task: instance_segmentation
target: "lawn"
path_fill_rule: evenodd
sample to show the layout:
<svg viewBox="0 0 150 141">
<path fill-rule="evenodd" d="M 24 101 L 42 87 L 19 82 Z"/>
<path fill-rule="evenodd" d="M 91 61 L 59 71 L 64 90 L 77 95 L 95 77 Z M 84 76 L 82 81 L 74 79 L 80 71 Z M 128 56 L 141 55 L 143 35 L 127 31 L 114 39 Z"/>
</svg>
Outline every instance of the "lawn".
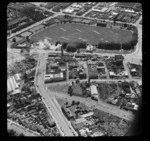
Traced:
<svg viewBox="0 0 150 141">
<path fill-rule="evenodd" d="M 122 43 L 131 40 L 132 34 L 132 32 L 130 31 L 121 30 L 117 29 L 111 29 L 103 27 L 91 26 L 87 25 L 75 24 L 71 23 L 73 24 L 65 23 L 67 24 L 61 24 L 55 25 L 44 30 L 34 35 L 30 38 L 35 41 L 41 40 L 45 40 L 43 39 L 47 38 L 52 42 L 50 43 L 54 43 L 57 41 L 74 41 L 72 42 L 79 41 L 85 41 L 90 44 L 96 44 L 100 42 L 100 41 L 107 42 L 111 42 L 113 41 Z"/>
</svg>

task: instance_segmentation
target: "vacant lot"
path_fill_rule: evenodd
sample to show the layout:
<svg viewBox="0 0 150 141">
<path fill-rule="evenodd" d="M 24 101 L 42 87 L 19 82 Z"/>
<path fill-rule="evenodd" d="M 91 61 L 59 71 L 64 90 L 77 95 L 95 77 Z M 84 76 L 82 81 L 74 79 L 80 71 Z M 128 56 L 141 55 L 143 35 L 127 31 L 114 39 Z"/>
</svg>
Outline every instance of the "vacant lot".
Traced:
<svg viewBox="0 0 150 141">
<path fill-rule="evenodd" d="M 67 23 L 65 24 L 61 24 L 55 25 L 44 30 L 32 36 L 31 39 L 35 41 L 42 40 L 45 38 L 46 38 L 50 39 L 51 43 L 55 43 L 57 41 L 67 41 L 67 42 L 71 41 L 75 42 L 76 41 L 85 41 L 90 44 L 96 44 L 100 42 L 110 42 L 114 41 L 117 42 L 121 42 L 121 43 L 129 41 L 131 38 L 132 34 L 130 31 L 126 31 L 117 29 L 110 29 L 103 27 L 91 26 L 87 25 L 75 24 L 71 24 Z"/>
<path fill-rule="evenodd" d="M 61 84 L 51 85 L 47 84 L 47 88 L 52 91 L 54 91 L 60 93 L 66 93 L 67 95 L 68 91 L 68 84 L 63 83 L 65 84 Z"/>
</svg>

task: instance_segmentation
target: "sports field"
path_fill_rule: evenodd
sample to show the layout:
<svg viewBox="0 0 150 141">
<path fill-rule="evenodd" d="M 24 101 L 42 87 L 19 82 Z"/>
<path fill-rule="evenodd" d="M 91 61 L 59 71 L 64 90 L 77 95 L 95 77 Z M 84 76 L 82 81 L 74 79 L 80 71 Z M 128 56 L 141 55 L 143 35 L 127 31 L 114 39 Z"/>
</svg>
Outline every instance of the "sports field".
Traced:
<svg viewBox="0 0 150 141">
<path fill-rule="evenodd" d="M 90 44 L 96 44 L 100 42 L 100 41 L 105 42 L 112 42 L 112 41 L 116 42 L 120 42 L 122 43 L 131 40 L 132 34 L 132 32 L 130 31 L 121 30 L 117 29 L 111 29 L 103 27 L 91 26 L 87 25 L 75 24 L 71 23 L 73 24 L 66 23 L 68 24 L 63 24 L 55 25 L 35 34 L 30 38 L 35 41 L 42 40 L 44 40 L 46 37 L 51 43 L 55 43 L 57 41 L 73 41 L 71 42 L 80 41 L 85 41 Z"/>
</svg>

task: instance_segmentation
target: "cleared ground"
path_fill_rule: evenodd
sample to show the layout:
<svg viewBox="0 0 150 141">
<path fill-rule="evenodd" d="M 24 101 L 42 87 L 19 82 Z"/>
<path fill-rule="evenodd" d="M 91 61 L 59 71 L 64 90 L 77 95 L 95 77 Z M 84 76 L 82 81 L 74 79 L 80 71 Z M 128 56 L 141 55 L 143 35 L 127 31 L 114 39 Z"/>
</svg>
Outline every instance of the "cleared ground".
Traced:
<svg viewBox="0 0 150 141">
<path fill-rule="evenodd" d="M 66 83 L 62 84 L 57 84 L 55 85 L 47 84 L 47 88 L 51 90 L 52 91 L 59 92 L 57 93 L 61 93 L 65 94 L 63 93 L 67 94 L 68 92 L 68 84 L 64 84 Z"/>
<path fill-rule="evenodd" d="M 44 30 L 32 36 L 31 39 L 35 41 L 42 40 L 46 38 L 48 38 L 51 43 L 55 43 L 57 41 L 85 41 L 90 44 L 96 44 L 100 42 L 100 41 L 107 42 L 111 42 L 113 41 L 122 43 L 131 40 L 132 34 L 132 32 L 130 31 L 121 30 L 117 29 L 111 29 L 103 27 L 91 26 L 87 25 L 75 24 L 71 23 L 73 24 L 66 23 L 68 24 L 63 24 L 55 25 Z"/>
</svg>

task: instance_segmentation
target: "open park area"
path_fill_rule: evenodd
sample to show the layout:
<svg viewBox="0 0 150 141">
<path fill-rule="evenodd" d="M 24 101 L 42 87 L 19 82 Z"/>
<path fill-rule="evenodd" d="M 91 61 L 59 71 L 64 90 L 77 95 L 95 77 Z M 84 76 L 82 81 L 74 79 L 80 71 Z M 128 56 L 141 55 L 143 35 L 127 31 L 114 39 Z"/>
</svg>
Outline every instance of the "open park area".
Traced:
<svg viewBox="0 0 150 141">
<path fill-rule="evenodd" d="M 100 42 L 118 42 L 122 43 L 130 41 L 132 37 L 132 33 L 133 32 L 124 30 L 116 29 L 112 29 L 104 27 L 94 26 L 87 25 L 81 24 L 68 23 L 64 24 L 60 24 L 54 25 L 43 30 L 31 36 L 31 39 L 34 41 L 44 40 L 46 37 L 51 43 L 55 43 L 56 41 L 75 42 L 79 42 L 84 41 L 88 43 L 88 44 L 92 44 L 94 45 L 99 43 Z"/>
</svg>

